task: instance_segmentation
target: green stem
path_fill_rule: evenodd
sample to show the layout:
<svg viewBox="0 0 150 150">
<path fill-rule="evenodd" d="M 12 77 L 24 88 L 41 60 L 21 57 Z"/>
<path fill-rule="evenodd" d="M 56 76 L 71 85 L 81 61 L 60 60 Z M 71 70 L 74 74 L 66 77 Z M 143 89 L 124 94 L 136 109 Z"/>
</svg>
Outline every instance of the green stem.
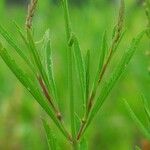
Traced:
<svg viewBox="0 0 150 150">
<path fill-rule="evenodd" d="M 74 150 L 77 150 L 78 149 L 76 137 L 75 122 L 75 114 L 74 97 L 74 93 L 73 89 L 74 85 L 73 80 L 73 59 L 72 46 L 68 46 L 68 51 L 67 49 L 68 57 L 68 80 L 69 78 L 68 82 L 69 92 L 70 110 L 70 116 L 71 126 L 71 130 L 73 141 L 73 142 L 72 146 Z M 67 39 L 67 43 L 69 42 L 71 35 L 72 32 L 71 27 L 69 12 L 68 7 L 68 1 L 66 0 L 62 0 L 63 7 L 64 11 L 65 24 L 66 30 Z"/>
<path fill-rule="evenodd" d="M 72 149 L 75 150 L 79 150 L 78 143 L 79 142 L 75 141 L 74 142 L 72 145 Z"/>
</svg>

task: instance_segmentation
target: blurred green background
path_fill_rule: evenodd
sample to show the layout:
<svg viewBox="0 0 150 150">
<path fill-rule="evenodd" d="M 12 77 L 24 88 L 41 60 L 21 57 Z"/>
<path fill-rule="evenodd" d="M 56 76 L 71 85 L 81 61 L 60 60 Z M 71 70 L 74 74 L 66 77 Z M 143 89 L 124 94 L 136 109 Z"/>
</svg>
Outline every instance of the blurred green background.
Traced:
<svg viewBox="0 0 150 150">
<path fill-rule="evenodd" d="M 141 141 L 145 139 L 130 118 L 124 106 L 123 101 L 124 97 L 128 101 L 139 116 L 141 120 L 145 121 L 145 118 L 140 97 L 141 92 L 150 100 L 150 76 L 148 70 L 150 63 L 150 58 L 145 53 L 150 50 L 150 43 L 146 35 L 141 42 L 138 49 L 129 66 L 126 73 L 122 77 L 102 108 L 89 129 L 86 136 L 88 141 L 89 150 L 133 150 L 135 145 L 141 145 Z M 2 60 L 0 58 L 0 150 L 44 150 L 48 149 L 45 134 L 40 117 L 44 114 L 39 106 L 17 80 Z M 92 56 L 91 61 L 91 81 L 93 79 L 98 61 L 97 56 L 99 52 L 101 44 L 101 39 L 104 32 L 107 29 L 109 40 L 111 39 L 112 31 L 114 25 L 117 18 L 118 9 L 119 5 L 119 1 L 115 0 L 70 0 L 70 12 L 73 29 L 80 41 L 82 51 L 84 55 L 89 48 Z M 38 8 L 34 20 L 33 27 L 34 25 L 35 38 L 37 41 L 41 39 L 46 29 L 50 28 L 53 53 L 53 57 L 56 81 L 62 108 L 61 108 L 65 116 L 69 116 L 66 110 L 68 103 L 66 99 L 67 95 L 67 79 L 66 72 L 67 68 L 66 59 L 66 43 L 64 23 L 63 15 L 63 11 L 59 0 L 39 0 Z M 118 50 L 118 54 L 114 58 L 114 64 L 109 69 L 108 74 L 109 74 L 125 49 L 129 46 L 131 39 L 136 36 L 139 32 L 145 28 L 147 23 L 142 1 L 130 0 L 125 0 L 126 6 L 126 18 L 125 27 L 127 31 L 125 36 Z M 0 24 L 2 24 L 18 42 L 24 51 L 24 45 L 16 32 L 15 27 L 12 21 L 16 21 L 23 29 L 24 27 L 27 9 L 27 1 L 7 0 L 0 0 Z M 70 149 L 69 145 L 66 142 L 51 122 L 50 122 L 61 148 L 59 149 Z M 9 50 L 9 47 L 5 40 L 3 42 Z M 68 126 L 69 128 L 69 121 L 65 118 Z M 14 54 L 13 49 L 10 49 L 11 53 Z M 4 39 L 0 36 L 2 40 Z"/>
</svg>

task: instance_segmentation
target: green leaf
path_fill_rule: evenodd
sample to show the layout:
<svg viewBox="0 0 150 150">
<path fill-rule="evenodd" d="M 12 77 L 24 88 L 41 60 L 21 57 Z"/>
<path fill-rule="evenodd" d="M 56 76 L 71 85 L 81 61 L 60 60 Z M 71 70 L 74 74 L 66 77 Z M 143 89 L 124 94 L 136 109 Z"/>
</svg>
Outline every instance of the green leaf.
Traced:
<svg viewBox="0 0 150 150">
<path fill-rule="evenodd" d="M 18 66 L 15 62 L 9 55 L 6 50 L 7 49 L 2 48 L 2 44 L 0 42 L 0 54 L 2 58 L 7 65 L 10 69 L 15 75 L 18 79 L 31 94 L 40 105 L 47 113 L 54 122 L 56 125 L 67 139 L 68 139 L 68 135 L 65 130 L 61 125 L 59 121 L 57 119 L 55 115 L 50 108 L 48 103 L 43 97 L 41 94 L 41 93 L 37 87 L 39 86 L 33 84 L 32 80 L 31 80 L 29 75 L 24 73 Z"/>
<path fill-rule="evenodd" d="M 86 128 L 87 128 L 99 110 L 107 98 L 109 94 L 113 88 L 120 77 L 126 69 L 134 53 L 135 52 L 138 45 L 142 37 L 145 33 L 145 29 L 144 31 L 140 33 L 137 37 L 133 39 L 131 43 L 129 48 L 128 49 L 122 57 L 121 61 L 120 62 L 116 68 L 113 72 L 109 79 L 108 79 L 104 85 L 101 90 L 101 92 L 93 108 L 87 123 Z"/>
<path fill-rule="evenodd" d="M 99 77 L 103 66 L 104 65 L 105 55 L 107 51 L 108 46 L 107 45 L 107 34 L 105 30 L 102 40 L 102 47 L 100 51 L 99 63 L 97 72 L 95 78 L 93 88 L 94 94 L 96 90 L 97 89 Z"/>
<path fill-rule="evenodd" d="M 27 29 L 27 38 L 30 50 L 31 54 L 32 54 L 32 58 L 30 58 L 34 60 L 32 60 L 34 64 L 42 75 L 43 73 L 43 71 L 41 62 L 39 54 L 36 48 L 35 43 L 33 39 L 33 37 L 30 29 Z"/>
<path fill-rule="evenodd" d="M 49 30 L 47 30 L 44 37 L 44 46 L 46 53 L 46 64 L 48 75 L 49 80 L 51 89 L 53 96 L 57 101 L 58 103 L 58 96 L 56 88 L 56 84 L 54 79 L 53 66 L 52 57 L 52 53 L 50 41 L 50 34 Z"/>
<path fill-rule="evenodd" d="M 21 29 L 17 23 L 16 22 L 12 22 L 15 24 L 17 31 L 22 39 L 27 48 L 30 49 L 28 42 L 26 38 L 27 37 L 23 35 L 25 34 L 21 31 Z"/>
<path fill-rule="evenodd" d="M 29 42 L 28 44 L 28 42 L 26 38 L 27 37 L 23 35 L 25 34 L 21 31 L 21 29 L 17 23 L 16 22 L 12 22 L 15 24 L 17 31 L 22 39 L 24 43 L 28 50 L 29 55 L 30 53 L 29 49 L 30 50 Z M 37 73 L 35 68 L 33 64 L 32 63 L 31 69 L 32 67 L 32 70 L 36 76 L 36 72 Z"/>
<path fill-rule="evenodd" d="M 139 119 L 135 114 L 128 103 L 126 102 L 128 101 L 123 102 L 125 103 L 126 108 L 128 111 L 131 117 L 139 128 L 140 128 L 141 132 L 149 139 L 150 139 L 150 133 L 148 131 Z"/>
<path fill-rule="evenodd" d="M 71 36 L 71 31 L 72 31 L 71 27 L 70 16 L 68 6 L 68 0 L 61 0 L 62 2 L 64 13 L 65 25 L 67 38 L 67 42 L 68 42 Z"/>
<path fill-rule="evenodd" d="M 42 119 L 43 125 L 46 133 L 47 141 L 48 142 L 49 150 L 56 150 L 57 148 L 57 141 L 53 134 L 53 133 L 50 128 L 47 122 L 43 117 Z"/>
<path fill-rule="evenodd" d="M 145 112 L 149 122 L 150 124 L 150 111 L 147 100 L 146 99 L 144 95 L 141 96 L 143 101 L 144 107 Z"/>
<path fill-rule="evenodd" d="M 113 52 L 117 52 L 116 51 L 123 38 L 126 32 L 126 30 L 124 30 L 121 34 L 120 39 L 119 37 L 118 41 L 115 46 L 113 50 Z"/>
<path fill-rule="evenodd" d="M 31 62 L 30 61 L 21 49 L 17 46 L 15 41 L 4 28 L 0 25 L 0 33 L 10 45 L 10 46 L 14 48 L 15 50 L 19 55 L 28 65 L 31 69 L 32 70 L 34 71 L 34 68 Z"/>
<path fill-rule="evenodd" d="M 48 79 L 46 72 L 41 62 L 41 60 L 38 52 L 36 48 L 35 43 L 33 39 L 31 31 L 28 29 L 27 32 L 27 37 L 29 44 L 33 59 L 34 59 L 34 62 L 37 68 L 43 79 L 45 84 L 46 84 L 47 87 L 49 92 L 51 92 L 51 89 Z"/>
<path fill-rule="evenodd" d="M 82 56 L 81 51 L 77 37 L 74 35 L 73 34 L 74 44 L 73 42 L 74 46 L 74 53 L 77 66 L 77 69 L 79 78 L 81 85 L 82 91 L 82 95 L 84 106 L 86 102 L 85 103 L 86 94 L 85 96 L 86 90 L 86 83 L 85 72 L 85 68 Z"/>
<path fill-rule="evenodd" d="M 71 130 L 73 139 L 75 140 L 76 136 L 76 131 L 75 116 L 75 104 L 74 91 L 73 86 L 74 86 L 73 71 L 73 55 L 72 50 L 71 48 L 68 52 L 68 62 L 69 60 L 68 65 L 68 76 L 69 82 L 68 80 L 69 84 L 69 89 L 70 95 L 69 93 L 70 98 L 69 96 L 70 104 L 70 112 L 71 126 Z"/>
<path fill-rule="evenodd" d="M 78 114 L 75 113 L 75 119 L 76 129 L 76 133 L 78 131 L 80 127 L 81 121 L 80 116 L 79 118 Z"/>
<path fill-rule="evenodd" d="M 87 142 L 85 138 L 83 138 L 80 143 L 80 150 L 88 150 L 88 146 Z"/>
<path fill-rule="evenodd" d="M 85 67 L 86 65 L 86 70 L 85 68 L 86 72 L 86 104 L 90 93 L 90 88 L 89 84 L 90 80 L 90 52 L 88 49 L 86 56 L 86 62 L 85 60 L 86 64 Z"/>
</svg>

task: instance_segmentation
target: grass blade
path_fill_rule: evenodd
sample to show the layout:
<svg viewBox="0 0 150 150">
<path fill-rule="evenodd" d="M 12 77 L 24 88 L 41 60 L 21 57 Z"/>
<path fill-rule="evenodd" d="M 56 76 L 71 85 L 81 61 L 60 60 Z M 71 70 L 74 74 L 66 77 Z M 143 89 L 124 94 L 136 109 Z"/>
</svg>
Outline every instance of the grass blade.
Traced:
<svg viewBox="0 0 150 150">
<path fill-rule="evenodd" d="M 69 55 L 68 54 L 69 59 L 69 63 L 68 61 L 69 67 L 69 75 L 68 73 L 69 81 L 70 96 L 70 115 L 71 119 L 70 117 L 71 121 L 71 129 L 73 138 L 75 139 L 76 135 L 76 131 L 75 118 L 75 105 L 74 100 L 75 102 L 74 96 L 74 92 L 73 87 L 74 83 L 73 76 L 73 57 L 71 49 L 68 53 Z"/>
<path fill-rule="evenodd" d="M 95 93 L 96 89 L 97 89 L 99 77 L 103 66 L 104 64 L 105 55 L 107 51 L 108 46 L 107 45 L 107 35 L 106 30 L 105 32 L 102 39 L 102 47 L 100 52 L 99 63 L 98 69 L 95 77 L 93 88 L 93 92 Z"/>
<path fill-rule="evenodd" d="M 126 100 L 125 103 L 126 108 L 128 111 L 131 117 L 134 121 L 136 124 L 140 129 L 145 136 L 149 139 L 150 139 L 150 133 L 148 131 L 139 119 L 135 114 L 128 103 L 127 102 Z"/>
<path fill-rule="evenodd" d="M 7 65 L 10 69 L 15 75 L 18 79 L 23 85 L 31 94 L 40 105 L 47 113 L 49 115 L 56 125 L 67 139 L 70 138 L 68 134 L 67 134 L 65 130 L 61 125 L 59 121 L 57 119 L 55 115 L 51 110 L 47 102 L 48 101 L 45 101 L 43 97 L 37 87 L 36 85 L 35 87 L 32 81 L 29 76 L 22 71 L 15 62 L 9 55 L 5 49 L 1 47 L 3 46 L 0 43 L 0 54 L 2 58 Z"/>
<path fill-rule="evenodd" d="M 85 71 L 86 69 L 86 100 L 88 100 L 89 95 L 90 93 L 89 94 L 90 90 L 89 84 L 90 80 L 90 52 L 88 49 L 86 56 L 86 66 L 85 64 L 86 68 Z M 85 102 L 87 103 L 87 101 Z"/>
<path fill-rule="evenodd" d="M 50 34 L 48 29 L 45 34 L 44 39 L 45 43 L 44 41 L 44 46 L 46 50 L 46 65 L 48 73 L 49 82 L 50 82 L 51 89 L 53 96 L 57 101 L 58 103 L 58 96 L 56 88 L 56 84 L 54 78 L 53 68 L 52 57 L 52 53 L 50 39 Z"/>
<path fill-rule="evenodd" d="M 80 116 L 79 118 L 78 114 L 75 114 L 75 120 L 76 128 L 76 132 L 79 130 L 81 121 Z"/>
<path fill-rule="evenodd" d="M 49 148 L 49 150 L 56 150 L 57 148 L 56 142 L 57 143 L 56 139 L 53 134 L 47 122 L 44 118 L 42 118 L 43 126 L 45 130 L 46 135 Z"/>
<path fill-rule="evenodd" d="M 31 31 L 32 30 L 27 29 L 27 37 L 28 43 L 30 50 L 30 51 L 32 55 L 32 59 L 34 60 L 32 60 L 34 64 L 42 75 L 43 77 L 43 72 L 42 65 L 39 54 L 36 48 L 35 43 L 33 39 L 33 37 Z"/>
<path fill-rule="evenodd" d="M 14 40 L 4 28 L 0 25 L 0 33 L 11 46 L 11 48 L 12 46 L 19 55 L 28 65 L 31 69 L 32 70 L 34 71 L 34 68 L 30 61 L 20 48 L 17 46 L 15 41 Z"/>
<path fill-rule="evenodd" d="M 51 86 L 47 76 L 46 71 L 42 64 L 41 59 L 35 45 L 35 43 L 32 36 L 31 30 L 27 29 L 27 36 L 31 52 L 34 59 L 35 64 L 40 74 L 40 76 L 38 78 L 40 84 L 47 99 L 50 103 L 50 104 L 52 107 L 54 111 L 57 115 L 58 119 L 61 120 L 62 118 L 61 114 L 57 107 L 56 107 L 54 102 L 53 101 L 53 96 L 52 94 L 52 98 L 50 94 L 52 93 L 53 89 L 51 89 Z"/>
<path fill-rule="evenodd" d="M 27 29 L 27 37 L 29 44 L 32 55 L 36 66 L 44 81 L 50 93 L 51 90 L 47 75 L 46 74 L 46 73 L 43 66 L 42 65 L 40 57 L 35 45 L 31 32 L 31 30 Z"/>
<path fill-rule="evenodd" d="M 19 26 L 16 22 L 12 22 L 14 23 L 19 34 L 27 48 L 30 49 L 28 42 L 26 38 L 22 32 L 20 27 Z"/>
<path fill-rule="evenodd" d="M 13 22 L 16 27 L 17 31 L 22 39 L 24 43 L 28 50 L 30 50 L 30 47 L 28 42 L 26 38 L 21 30 L 21 29 L 17 23 L 15 22 Z M 37 73 L 35 68 L 33 64 L 32 67 L 33 69 L 32 70 L 36 76 L 36 72 Z M 28 51 L 29 53 L 30 54 L 30 51 Z M 31 56 L 32 55 L 30 55 L 30 56 Z"/>
<path fill-rule="evenodd" d="M 150 111 L 147 100 L 146 99 L 143 94 L 142 96 L 141 96 L 143 101 L 144 107 L 145 112 L 149 122 L 150 124 Z"/>
<path fill-rule="evenodd" d="M 67 38 L 67 42 L 68 42 L 71 36 L 71 30 L 72 32 L 71 25 L 70 18 L 68 6 L 68 1 L 66 0 L 61 0 L 62 2 L 64 13 L 65 25 Z"/>
<path fill-rule="evenodd" d="M 124 30 L 121 34 L 118 40 L 118 41 L 115 46 L 113 52 L 114 50 L 114 54 L 115 53 L 117 49 L 123 38 L 126 32 L 126 30 Z"/>
<path fill-rule="evenodd" d="M 85 98 L 86 94 L 85 96 L 86 91 L 85 93 L 86 89 L 85 85 L 86 83 L 85 72 L 85 68 L 82 56 L 81 51 L 77 37 L 74 35 L 73 34 L 73 38 L 74 42 L 73 41 L 74 47 L 74 53 L 77 66 L 78 76 L 79 74 L 79 78 L 81 85 L 82 93 L 83 103 L 85 107 L 86 101 L 85 103 Z"/>
</svg>

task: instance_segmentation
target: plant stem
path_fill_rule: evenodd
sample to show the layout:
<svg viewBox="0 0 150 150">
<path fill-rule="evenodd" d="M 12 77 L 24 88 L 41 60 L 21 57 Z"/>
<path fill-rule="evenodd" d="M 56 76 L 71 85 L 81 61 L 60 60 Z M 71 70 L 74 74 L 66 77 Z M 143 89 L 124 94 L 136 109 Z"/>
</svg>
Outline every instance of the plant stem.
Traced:
<svg viewBox="0 0 150 150">
<path fill-rule="evenodd" d="M 71 127 L 71 131 L 73 142 L 72 141 L 72 146 L 74 150 L 78 150 L 78 146 L 76 138 L 75 123 L 75 113 L 74 98 L 73 86 L 74 88 L 73 80 L 73 61 L 72 46 L 67 45 L 68 47 L 68 52 L 67 50 L 68 56 L 68 77 L 69 81 L 68 79 L 69 95 L 70 107 L 70 111 Z M 69 12 L 68 7 L 68 1 L 66 0 L 62 0 L 62 1 L 64 12 L 65 23 L 66 29 L 67 43 L 69 42 L 71 35 L 72 32 L 71 27 Z"/>
<path fill-rule="evenodd" d="M 57 109 L 54 104 L 53 105 L 52 99 L 43 81 L 41 77 L 39 75 L 37 78 L 42 89 L 45 96 L 50 104 L 56 115 L 57 118 L 59 118 L 57 119 L 61 121 L 62 120 L 62 116 L 59 110 L 57 110 Z"/>
<path fill-rule="evenodd" d="M 78 144 L 77 140 L 76 142 L 75 140 L 72 145 L 72 149 L 74 150 L 78 150 L 79 149 Z"/>
<path fill-rule="evenodd" d="M 28 6 L 28 12 L 26 20 L 26 28 L 27 28 L 31 29 L 32 27 L 32 22 L 35 11 L 35 10 L 37 6 L 38 0 L 31 0 L 29 5 Z"/>
</svg>

